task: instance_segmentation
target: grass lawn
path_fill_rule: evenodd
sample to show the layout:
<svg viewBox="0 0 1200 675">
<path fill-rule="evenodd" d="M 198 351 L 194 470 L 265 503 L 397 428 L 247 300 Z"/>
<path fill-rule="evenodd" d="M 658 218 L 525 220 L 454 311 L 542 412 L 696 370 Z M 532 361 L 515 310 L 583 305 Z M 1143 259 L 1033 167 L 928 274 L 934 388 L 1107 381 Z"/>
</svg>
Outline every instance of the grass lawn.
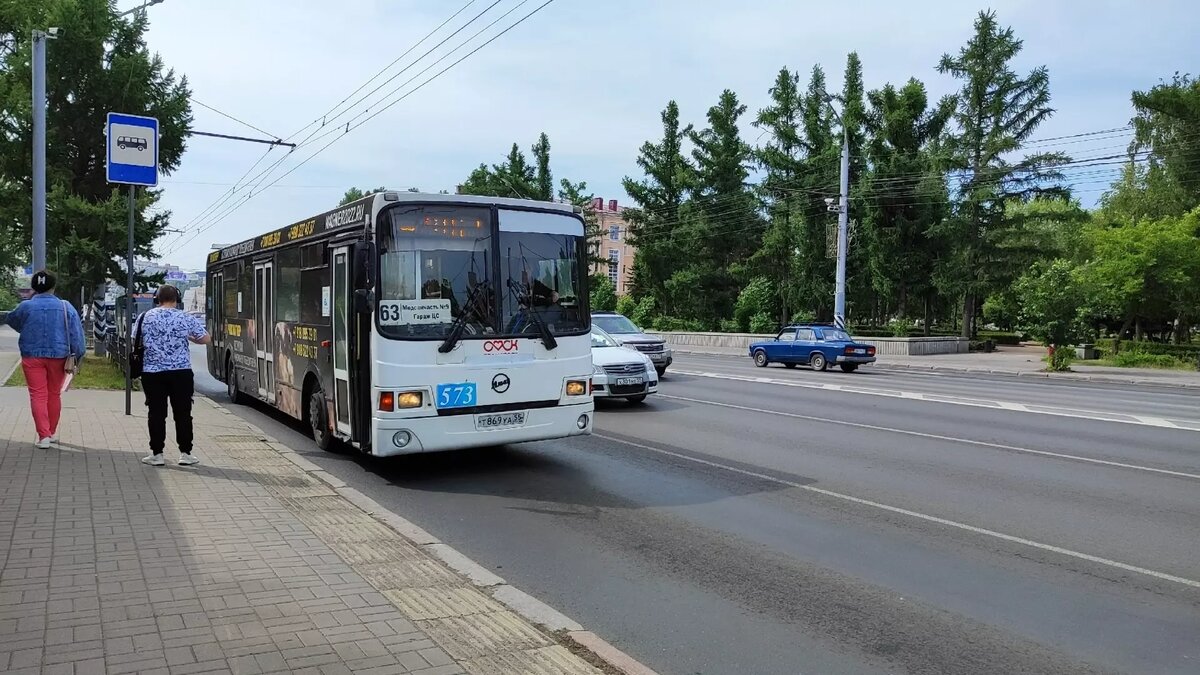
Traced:
<svg viewBox="0 0 1200 675">
<path fill-rule="evenodd" d="M 88 353 L 71 383 L 71 389 L 124 390 L 125 382 L 124 374 L 117 365 L 112 362 L 106 357 L 99 357 Z M 24 387 L 26 383 L 22 368 L 18 365 L 6 385 Z M 140 389 L 139 383 L 136 379 L 132 385 L 135 390 Z"/>
<path fill-rule="evenodd" d="M 1133 367 L 1168 370 L 1196 371 L 1196 364 L 1168 357 L 1164 359 L 1117 359 L 1107 358 L 1084 361 L 1077 361 L 1073 364 L 1084 366 L 1088 365 L 1129 368 Z"/>
</svg>

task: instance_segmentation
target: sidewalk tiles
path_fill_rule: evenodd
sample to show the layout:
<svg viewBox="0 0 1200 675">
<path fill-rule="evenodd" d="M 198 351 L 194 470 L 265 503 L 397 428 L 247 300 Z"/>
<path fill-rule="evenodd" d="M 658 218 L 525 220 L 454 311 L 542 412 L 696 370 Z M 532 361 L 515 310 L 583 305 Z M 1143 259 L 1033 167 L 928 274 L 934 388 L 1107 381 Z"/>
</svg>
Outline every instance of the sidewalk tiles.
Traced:
<svg viewBox="0 0 1200 675">
<path fill-rule="evenodd" d="M 210 401 L 198 397 L 194 412 L 199 466 L 152 468 L 137 461 L 146 451 L 143 408 L 124 418 L 122 393 L 77 391 L 65 396 L 59 449 L 34 449 L 25 390 L 0 387 L 0 672 L 80 675 L 103 674 L 298 673 L 308 675 L 355 673 L 489 673 L 594 673 L 598 670 L 381 520 L 363 510 L 302 466 L 308 463 Z"/>
</svg>

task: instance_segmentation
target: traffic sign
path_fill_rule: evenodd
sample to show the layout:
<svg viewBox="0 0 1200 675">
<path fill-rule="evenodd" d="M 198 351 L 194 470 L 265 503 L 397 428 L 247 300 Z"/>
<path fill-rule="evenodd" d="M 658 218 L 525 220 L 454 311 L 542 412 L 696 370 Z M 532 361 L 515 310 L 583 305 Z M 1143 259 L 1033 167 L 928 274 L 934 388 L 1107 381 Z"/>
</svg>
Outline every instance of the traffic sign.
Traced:
<svg viewBox="0 0 1200 675">
<path fill-rule="evenodd" d="M 106 176 L 108 182 L 153 187 L 158 185 L 158 120 L 154 118 L 109 112 L 107 116 L 106 130 L 107 146 Z"/>
</svg>

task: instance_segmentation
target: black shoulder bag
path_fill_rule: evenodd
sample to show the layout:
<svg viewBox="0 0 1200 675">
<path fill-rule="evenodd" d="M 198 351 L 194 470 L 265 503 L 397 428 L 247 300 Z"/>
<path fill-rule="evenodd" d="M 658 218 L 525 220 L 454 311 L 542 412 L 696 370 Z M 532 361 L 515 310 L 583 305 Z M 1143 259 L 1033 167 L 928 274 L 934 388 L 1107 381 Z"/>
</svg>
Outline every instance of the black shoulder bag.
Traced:
<svg viewBox="0 0 1200 675">
<path fill-rule="evenodd" d="M 145 351 L 145 347 L 142 338 L 142 331 L 145 317 L 143 314 L 137 321 L 134 343 L 129 355 L 129 360 L 130 378 L 135 379 L 140 378 L 143 373 L 143 368 Z"/>
</svg>

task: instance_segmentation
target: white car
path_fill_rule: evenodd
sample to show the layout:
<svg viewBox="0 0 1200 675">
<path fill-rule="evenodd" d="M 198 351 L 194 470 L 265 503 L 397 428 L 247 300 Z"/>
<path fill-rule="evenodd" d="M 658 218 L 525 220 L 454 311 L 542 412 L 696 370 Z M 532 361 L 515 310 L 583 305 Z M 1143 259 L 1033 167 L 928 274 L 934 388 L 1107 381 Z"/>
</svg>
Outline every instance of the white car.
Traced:
<svg viewBox="0 0 1200 675">
<path fill-rule="evenodd" d="M 594 397 L 624 398 L 633 403 L 642 403 L 650 393 L 657 393 L 658 377 L 654 364 L 648 356 L 632 348 L 624 347 L 615 339 L 599 328 L 593 327 L 591 334 L 592 355 L 594 368 L 593 379 Z"/>
</svg>

